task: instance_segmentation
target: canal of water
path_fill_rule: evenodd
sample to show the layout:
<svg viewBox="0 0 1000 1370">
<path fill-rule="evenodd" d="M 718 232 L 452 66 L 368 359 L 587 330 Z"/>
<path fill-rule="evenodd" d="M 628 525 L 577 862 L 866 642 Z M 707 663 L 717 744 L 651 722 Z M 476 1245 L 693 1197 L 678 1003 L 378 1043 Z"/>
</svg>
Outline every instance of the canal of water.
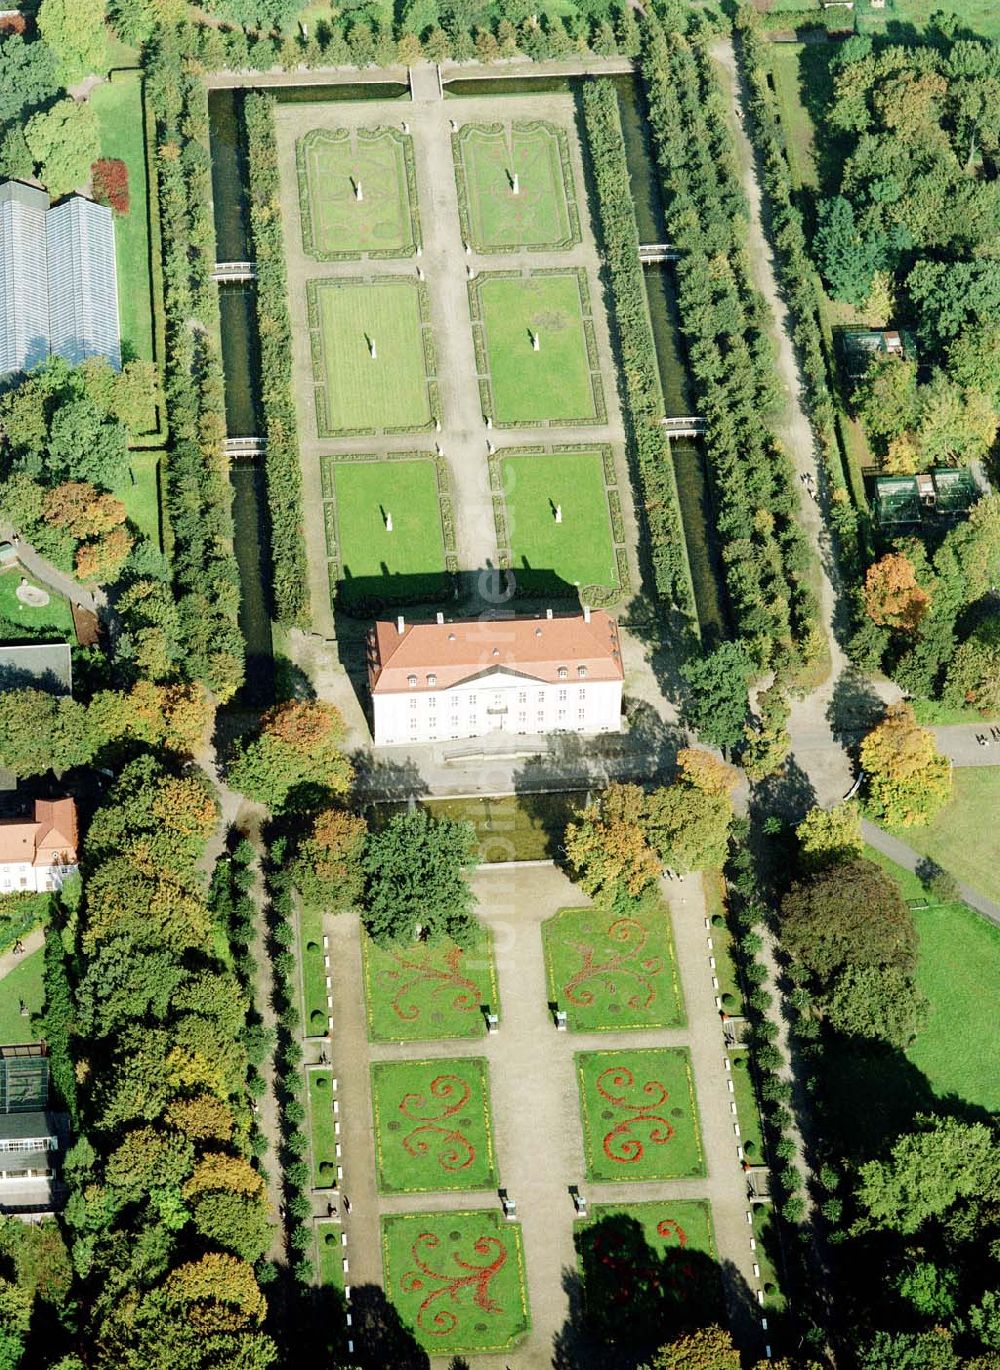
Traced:
<svg viewBox="0 0 1000 1370">
<path fill-rule="evenodd" d="M 244 698 L 259 705 L 273 698 L 274 681 L 267 557 L 260 554 L 267 537 L 266 500 L 262 471 L 257 466 L 234 462 L 231 468 L 235 546 L 242 584 L 240 623 L 246 642 L 248 669 Z M 213 203 L 218 260 L 241 261 L 251 257 L 246 157 L 242 136 L 242 90 L 218 89 L 208 94 Z M 672 452 L 698 615 L 703 635 L 711 639 L 726 632 L 725 595 L 703 452 L 699 442 L 673 441 Z M 259 353 L 252 285 L 222 285 L 219 292 L 227 435 L 250 436 L 260 432 Z M 665 242 L 665 222 L 639 83 L 633 76 L 612 77 L 617 90 L 640 241 Z M 670 265 L 644 267 L 647 296 L 667 416 L 687 415 L 691 410 Z M 277 87 L 273 92 L 280 104 L 405 98 L 407 87 L 392 83 Z M 446 84 L 446 97 L 508 95 L 578 90 L 579 78 L 467 79 Z"/>
</svg>

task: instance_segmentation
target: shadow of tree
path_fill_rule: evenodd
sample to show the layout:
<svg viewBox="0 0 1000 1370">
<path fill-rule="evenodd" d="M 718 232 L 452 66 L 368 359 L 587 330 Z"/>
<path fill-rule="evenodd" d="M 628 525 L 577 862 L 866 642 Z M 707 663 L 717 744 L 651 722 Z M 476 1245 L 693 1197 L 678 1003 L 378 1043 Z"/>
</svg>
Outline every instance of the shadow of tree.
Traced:
<svg viewBox="0 0 1000 1370">
<path fill-rule="evenodd" d="M 369 749 L 360 748 L 349 755 L 355 774 L 353 793 L 355 799 L 363 802 L 375 799 L 393 802 L 401 802 L 427 795 L 430 789 L 415 763 L 409 758 L 394 758 L 378 755 Z"/>
<path fill-rule="evenodd" d="M 813 784 L 794 756 L 790 756 L 777 772 L 755 785 L 751 791 L 748 812 L 754 826 L 763 825 L 766 820 L 784 819 L 789 823 L 798 822 L 816 801 L 816 793 Z"/>
<path fill-rule="evenodd" d="M 351 1293 L 351 1306 L 355 1346 L 354 1363 L 366 1370 L 383 1370 L 391 1366 L 395 1370 L 429 1370 L 430 1358 L 418 1344 L 381 1288 L 375 1285 L 353 1286 Z"/>
<path fill-rule="evenodd" d="M 854 744 L 884 715 L 885 704 L 872 687 L 867 677 L 853 667 L 849 667 L 837 678 L 826 713 L 827 720 L 837 741 L 846 746 Z"/>
<path fill-rule="evenodd" d="M 564 1272 L 563 1284 L 569 1301 L 569 1316 L 554 1340 L 552 1365 L 557 1370 L 581 1370 L 582 1366 L 603 1370 L 635 1370 L 661 1345 L 684 1332 L 726 1318 L 725 1302 L 741 1324 L 746 1313 L 746 1329 L 756 1326 L 754 1298 L 739 1272 L 729 1263 L 722 1267 L 708 1253 L 677 1246 L 658 1251 L 651 1245 L 640 1222 L 627 1213 L 611 1213 L 575 1233 L 578 1268 Z"/>
</svg>

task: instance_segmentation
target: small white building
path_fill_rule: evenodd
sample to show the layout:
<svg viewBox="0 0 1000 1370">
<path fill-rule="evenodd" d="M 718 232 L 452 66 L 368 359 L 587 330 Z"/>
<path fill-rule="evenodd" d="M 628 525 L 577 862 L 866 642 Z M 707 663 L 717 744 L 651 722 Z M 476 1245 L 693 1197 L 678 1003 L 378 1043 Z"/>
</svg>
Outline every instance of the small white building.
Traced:
<svg viewBox="0 0 1000 1370">
<path fill-rule="evenodd" d="M 485 737 L 495 734 L 538 734 L 556 732 L 592 734 L 620 731 L 623 672 L 617 624 L 606 613 L 584 609 L 582 614 L 558 617 L 488 617 L 446 623 L 440 613 L 435 623 L 377 622 L 368 632 L 368 669 L 375 745 L 397 745 Z"/>
<path fill-rule="evenodd" d="M 65 798 L 52 801 L 35 800 L 33 820 L 0 821 L 0 895 L 24 892 L 46 892 L 60 889 L 67 878 L 77 870 L 77 823 L 75 802 L 71 799 Z"/>
</svg>

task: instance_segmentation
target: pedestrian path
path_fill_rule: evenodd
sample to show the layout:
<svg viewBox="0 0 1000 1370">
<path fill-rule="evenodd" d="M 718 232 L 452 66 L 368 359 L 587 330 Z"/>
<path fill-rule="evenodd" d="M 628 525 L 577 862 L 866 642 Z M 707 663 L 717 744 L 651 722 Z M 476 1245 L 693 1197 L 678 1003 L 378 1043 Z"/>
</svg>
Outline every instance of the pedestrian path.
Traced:
<svg viewBox="0 0 1000 1370">
<path fill-rule="evenodd" d="M 867 820 L 862 820 L 862 834 L 866 842 L 908 871 L 915 872 L 919 864 L 927 862 L 928 858 L 888 832 Z M 971 887 L 961 882 L 957 882 L 960 899 L 1000 927 L 1000 905 Z"/>
</svg>

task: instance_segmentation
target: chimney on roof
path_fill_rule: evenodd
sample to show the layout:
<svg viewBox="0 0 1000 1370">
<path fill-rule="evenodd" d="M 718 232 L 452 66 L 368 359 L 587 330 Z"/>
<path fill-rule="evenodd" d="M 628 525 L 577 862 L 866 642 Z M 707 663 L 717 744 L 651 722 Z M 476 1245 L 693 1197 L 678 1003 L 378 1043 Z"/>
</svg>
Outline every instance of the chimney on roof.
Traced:
<svg viewBox="0 0 1000 1370">
<path fill-rule="evenodd" d="M 553 617 L 553 610 L 550 608 L 546 610 L 546 618 L 551 621 Z"/>
<path fill-rule="evenodd" d="M 405 628 L 405 622 L 404 618 L 401 614 L 396 620 L 397 632 L 399 635 L 403 635 Z"/>
<path fill-rule="evenodd" d="M 591 620 L 591 610 L 589 605 L 583 605 L 583 618 L 585 623 L 589 624 Z"/>
<path fill-rule="evenodd" d="M 444 616 L 443 612 L 439 611 L 436 614 L 436 622 L 439 626 L 444 624 Z"/>
</svg>

